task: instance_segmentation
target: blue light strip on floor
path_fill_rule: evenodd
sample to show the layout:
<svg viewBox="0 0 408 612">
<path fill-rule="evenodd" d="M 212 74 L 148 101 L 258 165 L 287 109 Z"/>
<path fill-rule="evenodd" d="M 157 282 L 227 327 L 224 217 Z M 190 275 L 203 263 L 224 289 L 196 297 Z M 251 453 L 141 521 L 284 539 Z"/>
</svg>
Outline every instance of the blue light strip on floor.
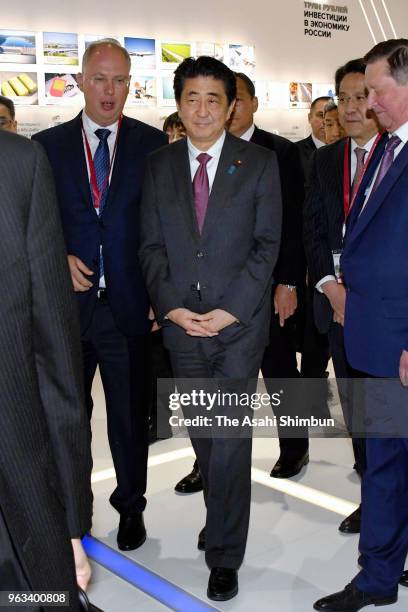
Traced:
<svg viewBox="0 0 408 612">
<path fill-rule="evenodd" d="M 176 612 L 207 612 L 217 610 L 217 609 L 188 593 L 172 583 L 104 544 L 91 536 L 85 536 L 83 540 L 84 547 L 89 557 L 113 573 L 147 594 Z"/>
</svg>

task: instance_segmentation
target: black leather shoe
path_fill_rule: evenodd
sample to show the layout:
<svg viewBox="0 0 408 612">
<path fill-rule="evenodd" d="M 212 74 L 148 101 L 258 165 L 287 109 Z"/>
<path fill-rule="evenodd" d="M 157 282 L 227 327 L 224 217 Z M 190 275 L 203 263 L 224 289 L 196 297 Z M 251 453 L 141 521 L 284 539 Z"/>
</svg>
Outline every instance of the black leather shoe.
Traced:
<svg viewBox="0 0 408 612">
<path fill-rule="evenodd" d="M 229 568 L 215 567 L 211 569 L 207 592 L 207 595 L 209 599 L 217 601 L 227 601 L 237 595 L 238 591 L 238 575 L 237 570 Z"/>
<path fill-rule="evenodd" d="M 343 520 L 339 527 L 339 531 L 343 533 L 351 534 L 355 534 L 360 533 L 361 515 L 361 504 L 353 513 Z"/>
<path fill-rule="evenodd" d="M 197 465 L 197 468 L 195 464 L 192 471 L 186 476 L 177 483 L 175 487 L 175 492 L 187 494 L 198 492 L 203 490 L 203 484 L 201 474 Z"/>
<path fill-rule="evenodd" d="M 401 578 L 399 582 L 399 584 L 405 587 L 408 587 L 408 570 L 405 570 L 402 574 Z"/>
<path fill-rule="evenodd" d="M 302 467 L 309 463 L 309 453 L 307 452 L 300 457 L 294 458 L 286 455 L 282 453 L 281 454 L 277 462 L 271 471 L 270 476 L 274 478 L 290 478 L 296 475 L 301 471 Z"/>
<path fill-rule="evenodd" d="M 139 513 L 140 514 L 132 515 L 122 514 L 120 518 L 119 527 L 117 537 L 118 549 L 128 551 L 137 549 L 146 541 L 146 531 L 144 523 L 143 514 Z"/>
<path fill-rule="evenodd" d="M 198 536 L 198 541 L 197 546 L 198 550 L 205 551 L 206 541 L 206 537 L 205 526 L 200 532 Z"/>
<path fill-rule="evenodd" d="M 357 612 L 364 607 L 369 605 L 382 606 L 388 605 L 396 602 L 398 598 L 397 594 L 390 597 L 374 596 L 359 590 L 352 584 L 348 584 L 344 590 L 333 594 L 319 600 L 313 606 L 315 610 L 321 610 L 327 612 Z"/>
</svg>

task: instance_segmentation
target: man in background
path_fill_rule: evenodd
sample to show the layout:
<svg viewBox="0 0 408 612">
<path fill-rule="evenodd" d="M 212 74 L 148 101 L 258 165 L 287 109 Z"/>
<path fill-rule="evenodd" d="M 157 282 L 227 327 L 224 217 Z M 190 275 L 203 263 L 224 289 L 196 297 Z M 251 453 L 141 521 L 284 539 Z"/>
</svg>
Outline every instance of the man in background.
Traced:
<svg viewBox="0 0 408 612">
<path fill-rule="evenodd" d="M 79 307 L 84 367 L 85 393 L 89 419 L 92 413 L 92 384 L 98 365 L 105 394 L 109 442 L 118 483 L 110 498 L 110 502 L 120 515 L 117 540 L 120 550 L 133 550 L 142 545 L 146 538 L 144 519 L 148 445 L 148 413 L 150 382 L 150 337 L 149 302 L 138 260 L 139 203 L 146 159 L 148 154 L 168 141 L 162 132 L 122 114 L 129 87 L 130 56 L 116 40 L 106 39 L 92 43 L 85 52 L 78 82 L 85 98 L 85 108 L 72 120 L 34 136 L 45 148 L 54 173 L 72 280 Z"/>
<path fill-rule="evenodd" d="M 0 129 L 6 130 L 12 132 L 17 132 L 17 122 L 15 119 L 15 108 L 14 104 L 12 100 L 4 96 L 0 95 Z"/>
<path fill-rule="evenodd" d="M 84 401 L 79 328 L 51 171 L 47 160 L 40 146 L 16 135 L 0 131 L 0 281 L 3 288 L 0 309 L 0 591 L 69 591 L 69 610 L 79 610 L 77 582 L 84 589 L 90 577 L 90 567 L 79 539 L 90 530 L 92 511 L 90 436 Z"/>
</svg>

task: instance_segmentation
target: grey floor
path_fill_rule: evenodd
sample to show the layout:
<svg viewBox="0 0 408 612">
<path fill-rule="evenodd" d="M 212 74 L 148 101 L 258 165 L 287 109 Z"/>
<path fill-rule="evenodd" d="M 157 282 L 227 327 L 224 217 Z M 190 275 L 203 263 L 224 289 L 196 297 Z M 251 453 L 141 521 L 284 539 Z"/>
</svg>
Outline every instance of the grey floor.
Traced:
<svg viewBox="0 0 408 612">
<path fill-rule="evenodd" d="M 239 595 L 229 602 L 215 605 L 205 598 L 208 575 L 203 554 L 196 549 L 197 536 L 204 523 L 204 506 L 201 494 L 185 496 L 175 494 L 174 485 L 192 467 L 192 452 L 188 440 L 179 438 L 158 442 L 150 447 L 147 499 L 148 504 L 144 515 L 149 538 L 142 547 L 126 556 L 219 610 L 242 612 L 309 612 L 315 600 L 344 586 L 357 571 L 357 553 L 358 537 L 341 535 L 337 525 L 359 500 L 359 481 L 351 468 L 353 461 L 351 443 L 345 439 L 311 439 L 310 463 L 298 477 L 284 482 L 269 478 L 269 471 L 278 457 L 278 445 L 276 439 L 255 439 L 253 450 L 253 477 L 251 519 L 246 558 L 239 574 Z M 93 421 L 94 492 L 95 498 L 93 536 L 114 549 L 118 517 L 107 501 L 115 483 L 107 440 L 103 398 L 99 378 L 95 385 L 95 411 Z M 89 590 L 90 599 L 105 612 L 158 612 L 169 608 L 93 562 L 93 580 Z M 399 602 L 388 609 L 398 612 L 408 609 L 408 589 L 400 588 Z"/>
</svg>

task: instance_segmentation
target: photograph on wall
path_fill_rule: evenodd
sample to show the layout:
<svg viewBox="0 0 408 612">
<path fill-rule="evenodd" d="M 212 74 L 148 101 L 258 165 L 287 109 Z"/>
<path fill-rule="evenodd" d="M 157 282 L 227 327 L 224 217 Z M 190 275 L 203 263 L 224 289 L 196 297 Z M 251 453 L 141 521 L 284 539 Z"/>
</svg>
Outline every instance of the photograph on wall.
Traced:
<svg viewBox="0 0 408 612">
<path fill-rule="evenodd" d="M 172 73 L 168 75 L 163 75 L 161 79 L 161 89 L 160 94 L 159 106 L 170 106 L 175 107 L 176 105 L 174 94 L 173 86 L 173 82 L 174 78 Z"/>
<path fill-rule="evenodd" d="M 228 51 L 229 54 L 228 65 L 231 69 L 237 72 L 242 72 L 251 78 L 254 78 L 255 70 L 255 60 L 254 47 L 250 46 L 235 44 L 230 44 Z"/>
<path fill-rule="evenodd" d="M 80 98 L 81 92 L 78 86 L 76 78 L 76 74 L 66 73 L 45 73 L 45 96 L 46 104 L 64 104 L 69 105 L 79 100 Z"/>
<path fill-rule="evenodd" d="M 312 101 L 312 83 L 298 82 L 289 82 L 289 104 L 290 108 L 309 108 Z"/>
<path fill-rule="evenodd" d="M 163 63 L 168 64 L 170 63 L 177 64 L 181 63 L 184 59 L 191 56 L 191 43 L 184 43 L 162 42 L 161 45 L 161 58 Z"/>
<path fill-rule="evenodd" d="M 37 75 L 36 73 L 14 72 L 0 72 L 0 90 L 2 95 L 6 97 L 11 98 L 16 105 L 33 105 L 38 104 L 38 94 Z"/>
<path fill-rule="evenodd" d="M 328 83 L 324 84 L 320 83 L 313 83 L 312 88 L 312 98 L 313 100 L 317 98 L 318 97 L 325 96 L 334 97 L 335 95 L 335 87 L 333 83 L 329 84 Z"/>
<path fill-rule="evenodd" d="M 224 60 L 224 46 L 220 44 L 215 43 L 197 42 L 195 46 L 196 50 L 195 51 L 195 58 L 203 55 L 213 57 L 223 62 Z"/>
<path fill-rule="evenodd" d="M 256 94 L 261 108 L 287 108 L 287 82 L 280 82 L 257 80 L 255 84 Z"/>
<path fill-rule="evenodd" d="M 117 37 L 109 35 L 85 35 L 84 38 L 84 43 L 85 49 L 87 49 L 91 43 L 104 39 L 109 38 L 111 38 L 122 44 L 120 39 Z"/>
<path fill-rule="evenodd" d="M 136 38 L 124 37 L 124 45 L 128 52 L 131 58 L 132 67 L 140 69 L 156 69 L 155 39 Z"/>
<path fill-rule="evenodd" d="M 78 65 L 78 34 L 70 33 L 43 32 L 43 43 L 44 63 L 49 64 L 74 65 Z"/>
<path fill-rule="evenodd" d="M 29 32 L 9 30 L 0 30 L 0 63 L 36 64 L 36 46 L 35 35 L 33 32 Z"/>
<path fill-rule="evenodd" d="M 157 101 L 157 93 L 156 76 L 148 76 L 134 75 L 136 76 L 131 76 L 128 99 L 127 100 L 127 104 L 142 105 L 155 105 Z"/>
</svg>

